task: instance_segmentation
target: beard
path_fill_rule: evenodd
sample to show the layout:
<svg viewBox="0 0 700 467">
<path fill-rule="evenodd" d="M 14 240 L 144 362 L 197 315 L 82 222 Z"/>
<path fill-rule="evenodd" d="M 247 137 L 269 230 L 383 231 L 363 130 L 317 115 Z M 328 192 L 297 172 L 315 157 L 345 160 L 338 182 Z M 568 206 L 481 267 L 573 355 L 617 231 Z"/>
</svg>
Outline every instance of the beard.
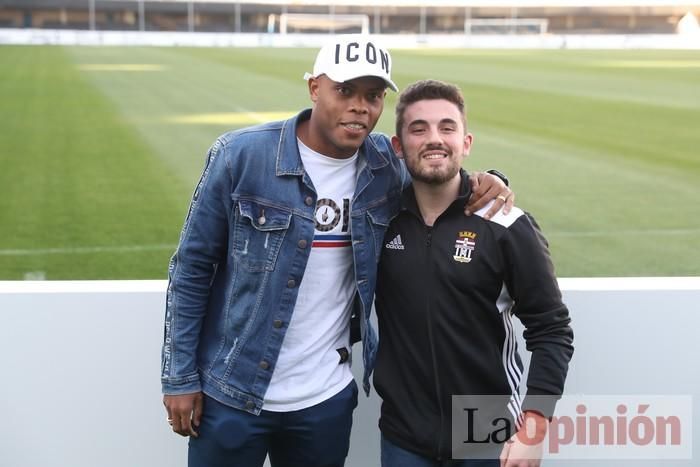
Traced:
<svg viewBox="0 0 700 467">
<path fill-rule="evenodd" d="M 448 166 L 436 167 L 420 167 L 421 160 L 419 156 L 415 158 L 406 159 L 406 166 L 413 180 L 421 182 L 430 185 L 439 185 L 453 179 L 460 172 L 460 164 L 452 159 L 450 158 Z"/>
</svg>

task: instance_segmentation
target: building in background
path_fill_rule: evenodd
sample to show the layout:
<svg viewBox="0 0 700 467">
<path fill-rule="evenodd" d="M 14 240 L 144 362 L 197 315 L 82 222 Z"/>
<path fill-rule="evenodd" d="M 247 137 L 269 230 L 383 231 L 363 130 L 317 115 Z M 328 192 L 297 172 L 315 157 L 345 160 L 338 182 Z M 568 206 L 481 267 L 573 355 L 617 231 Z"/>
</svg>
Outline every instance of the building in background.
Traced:
<svg viewBox="0 0 700 467">
<path fill-rule="evenodd" d="M 45 29 L 167 31 L 264 33 L 324 32 L 337 33 L 365 32 L 392 34 L 546 34 L 672 34 L 687 29 L 687 24 L 696 24 L 700 13 L 700 1 L 638 0 L 548 0 L 472 1 L 434 0 L 427 2 L 404 0 L 337 0 L 333 1 L 303 0 L 288 1 L 272 0 L 243 1 L 217 0 L 0 0 L 0 28 L 36 28 Z"/>
</svg>

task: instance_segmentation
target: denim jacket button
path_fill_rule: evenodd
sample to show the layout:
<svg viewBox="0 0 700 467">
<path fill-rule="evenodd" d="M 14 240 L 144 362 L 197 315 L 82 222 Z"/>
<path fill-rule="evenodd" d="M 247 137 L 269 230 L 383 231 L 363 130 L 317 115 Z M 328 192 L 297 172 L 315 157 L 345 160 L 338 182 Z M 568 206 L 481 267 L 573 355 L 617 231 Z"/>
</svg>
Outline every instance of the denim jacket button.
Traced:
<svg viewBox="0 0 700 467">
<path fill-rule="evenodd" d="M 313 203 L 313 198 L 311 196 L 307 196 L 305 199 L 305 203 L 307 206 L 311 206 Z"/>
<path fill-rule="evenodd" d="M 262 217 L 259 217 L 258 221 L 259 225 L 264 225 L 266 222 L 266 218 L 264 216 L 260 216 Z"/>
<path fill-rule="evenodd" d="M 283 321 L 278 319 L 273 321 L 273 327 L 276 328 L 281 328 L 283 323 L 281 322 Z"/>
<path fill-rule="evenodd" d="M 307 241 L 304 239 L 300 240 L 299 239 L 298 246 L 301 249 L 305 249 L 307 246 Z"/>
<path fill-rule="evenodd" d="M 245 407 L 246 409 L 250 410 L 254 408 L 255 407 L 255 403 L 254 402 L 249 400 L 249 401 L 246 402 Z"/>
<path fill-rule="evenodd" d="M 289 281 L 288 279 L 287 286 L 289 288 L 294 288 L 296 285 L 296 281 L 292 279 L 290 279 Z"/>
<path fill-rule="evenodd" d="M 260 368 L 264 370 L 267 370 L 269 367 L 269 363 L 265 361 L 261 361 L 259 365 Z"/>
</svg>

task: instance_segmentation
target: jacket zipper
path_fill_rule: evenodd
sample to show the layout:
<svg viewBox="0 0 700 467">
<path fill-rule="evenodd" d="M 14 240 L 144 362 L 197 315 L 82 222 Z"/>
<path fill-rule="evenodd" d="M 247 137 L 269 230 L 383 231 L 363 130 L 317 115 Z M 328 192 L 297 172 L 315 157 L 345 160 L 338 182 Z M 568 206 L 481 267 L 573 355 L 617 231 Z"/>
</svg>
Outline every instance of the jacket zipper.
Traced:
<svg viewBox="0 0 700 467">
<path fill-rule="evenodd" d="M 433 369 L 433 373 L 435 385 L 435 393 L 440 414 L 440 424 L 438 428 L 439 432 L 438 443 L 436 453 L 436 460 L 442 461 L 441 451 L 444 435 L 443 431 L 444 417 L 444 411 L 440 394 L 440 384 L 437 366 L 436 353 L 434 345 L 433 328 L 431 309 L 431 294 L 427 293 L 426 308 L 428 335 Z M 432 226 L 426 226 L 427 231 L 426 246 L 426 257 L 428 264 L 428 277 L 433 278 L 433 261 L 431 256 L 432 240 Z M 431 286 L 429 291 L 434 290 Z"/>
</svg>

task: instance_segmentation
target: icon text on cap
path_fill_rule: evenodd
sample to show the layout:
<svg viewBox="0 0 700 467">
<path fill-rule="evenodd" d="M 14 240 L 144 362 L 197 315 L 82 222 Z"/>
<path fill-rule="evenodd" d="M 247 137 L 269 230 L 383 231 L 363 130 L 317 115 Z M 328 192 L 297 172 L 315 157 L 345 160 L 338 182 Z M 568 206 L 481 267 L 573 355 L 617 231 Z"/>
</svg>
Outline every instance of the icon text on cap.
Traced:
<svg viewBox="0 0 700 467">
<path fill-rule="evenodd" d="M 360 44 L 356 42 L 350 42 L 346 44 L 345 56 L 344 59 L 348 62 L 356 62 L 360 57 L 359 52 Z M 365 58 L 368 63 L 373 64 L 377 64 L 377 48 L 371 42 L 367 42 L 365 49 Z M 389 54 L 379 48 L 379 55 L 381 62 L 381 68 L 388 74 L 390 73 Z M 336 44 L 335 51 L 335 64 L 340 64 L 341 58 L 341 44 Z"/>
</svg>

